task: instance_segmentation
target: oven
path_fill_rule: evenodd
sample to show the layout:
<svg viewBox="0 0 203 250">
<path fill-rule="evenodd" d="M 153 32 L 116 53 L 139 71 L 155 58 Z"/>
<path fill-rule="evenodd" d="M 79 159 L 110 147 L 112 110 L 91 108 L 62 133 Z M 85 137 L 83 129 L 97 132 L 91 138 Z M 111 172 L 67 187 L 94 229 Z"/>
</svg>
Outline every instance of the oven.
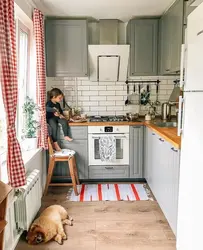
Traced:
<svg viewBox="0 0 203 250">
<path fill-rule="evenodd" d="M 99 165 L 97 166 L 106 165 L 129 165 L 129 126 L 88 126 L 88 141 L 89 161 L 89 165 Z M 99 139 L 103 136 L 107 136 L 109 135 L 114 136 L 116 140 L 116 157 L 115 161 L 111 162 L 101 161 L 100 156 L 99 143 Z"/>
</svg>

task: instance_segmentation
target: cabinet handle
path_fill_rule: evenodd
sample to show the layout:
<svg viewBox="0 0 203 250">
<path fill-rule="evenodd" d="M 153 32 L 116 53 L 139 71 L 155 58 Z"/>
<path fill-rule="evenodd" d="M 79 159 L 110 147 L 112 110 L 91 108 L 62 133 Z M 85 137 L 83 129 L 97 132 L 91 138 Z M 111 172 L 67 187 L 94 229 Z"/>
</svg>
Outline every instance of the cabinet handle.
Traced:
<svg viewBox="0 0 203 250">
<path fill-rule="evenodd" d="M 153 137 L 155 134 L 156 133 L 152 133 Z"/>
<path fill-rule="evenodd" d="M 178 152 L 178 150 L 177 150 L 173 147 L 170 149 L 174 151 L 174 152 Z"/>
<path fill-rule="evenodd" d="M 158 139 L 162 142 L 163 142 L 165 141 L 161 138 Z"/>
<path fill-rule="evenodd" d="M 171 70 L 169 69 L 165 69 L 166 72 L 167 70 L 167 72 Z"/>
<path fill-rule="evenodd" d="M 106 167 L 104 168 L 109 170 L 111 169 L 114 169 L 114 167 Z"/>
<path fill-rule="evenodd" d="M 197 33 L 197 37 L 198 36 L 201 34 L 203 34 L 203 30 L 201 30 L 201 31 Z"/>
</svg>

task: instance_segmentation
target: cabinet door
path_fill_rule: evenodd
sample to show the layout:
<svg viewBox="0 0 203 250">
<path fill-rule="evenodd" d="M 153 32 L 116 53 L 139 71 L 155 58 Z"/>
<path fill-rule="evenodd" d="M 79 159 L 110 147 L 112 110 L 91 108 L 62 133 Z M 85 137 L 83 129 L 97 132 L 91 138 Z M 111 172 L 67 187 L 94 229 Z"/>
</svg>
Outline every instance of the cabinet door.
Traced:
<svg viewBox="0 0 203 250">
<path fill-rule="evenodd" d="M 170 13 L 170 20 L 172 28 L 171 39 L 171 63 L 170 72 L 174 73 L 178 71 L 180 71 L 180 65 L 181 49 L 181 45 L 183 41 L 183 32 L 184 6 L 184 2 L 183 0 L 179 0 L 175 2 L 175 3 L 172 7 Z"/>
<path fill-rule="evenodd" d="M 162 16 L 162 17 L 160 21 L 161 23 L 160 27 L 161 27 L 160 43 L 159 43 L 161 47 L 160 56 L 160 68 L 161 74 L 169 74 L 170 70 L 171 60 L 171 44 L 170 40 L 171 32 L 170 17 L 169 15 L 170 14 Z"/>
<path fill-rule="evenodd" d="M 45 38 L 46 42 L 46 53 L 47 75 L 48 77 L 65 76 L 87 76 L 87 20 L 54 20 L 46 19 L 46 34 Z"/>
<path fill-rule="evenodd" d="M 130 178 L 143 178 L 143 127 L 138 127 L 134 126 L 136 127 L 130 127 L 130 168 Z"/>
<path fill-rule="evenodd" d="M 157 75 L 157 62 L 158 40 L 158 19 L 140 19 L 138 20 L 131 20 L 128 25 L 127 32 L 127 38 L 128 42 L 131 46 L 130 51 L 130 75 Z"/>
</svg>

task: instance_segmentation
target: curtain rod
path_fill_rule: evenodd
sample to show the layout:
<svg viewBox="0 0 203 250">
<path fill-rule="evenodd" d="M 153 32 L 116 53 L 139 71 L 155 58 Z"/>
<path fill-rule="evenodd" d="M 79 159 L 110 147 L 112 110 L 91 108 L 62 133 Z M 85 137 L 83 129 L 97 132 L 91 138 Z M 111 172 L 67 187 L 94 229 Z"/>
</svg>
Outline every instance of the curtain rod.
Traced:
<svg viewBox="0 0 203 250">
<path fill-rule="evenodd" d="M 126 84 L 131 83 L 154 83 L 158 84 L 162 81 L 158 80 L 157 80 L 155 81 L 156 80 L 152 81 L 154 80 L 149 81 L 151 80 L 146 81 L 148 80 L 145 81 L 143 80 L 126 80 L 125 82 Z"/>
</svg>

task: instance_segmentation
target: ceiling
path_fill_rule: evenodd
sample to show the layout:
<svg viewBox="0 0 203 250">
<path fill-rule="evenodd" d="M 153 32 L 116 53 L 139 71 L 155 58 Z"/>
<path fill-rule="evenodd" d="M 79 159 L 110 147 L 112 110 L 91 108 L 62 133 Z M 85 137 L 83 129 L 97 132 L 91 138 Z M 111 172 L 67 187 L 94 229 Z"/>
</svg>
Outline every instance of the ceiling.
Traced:
<svg viewBox="0 0 203 250">
<path fill-rule="evenodd" d="M 138 16 L 156 16 L 162 15 L 165 10 L 175 1 L 173 0 L 33 0 L 39 9 L 43 11 L 45 15 L 65 16 L 78 17 L 89 17 L 97 19 L 118 19 L 123 21 L 127 21 L 133 17 Z"/>
</svg>

